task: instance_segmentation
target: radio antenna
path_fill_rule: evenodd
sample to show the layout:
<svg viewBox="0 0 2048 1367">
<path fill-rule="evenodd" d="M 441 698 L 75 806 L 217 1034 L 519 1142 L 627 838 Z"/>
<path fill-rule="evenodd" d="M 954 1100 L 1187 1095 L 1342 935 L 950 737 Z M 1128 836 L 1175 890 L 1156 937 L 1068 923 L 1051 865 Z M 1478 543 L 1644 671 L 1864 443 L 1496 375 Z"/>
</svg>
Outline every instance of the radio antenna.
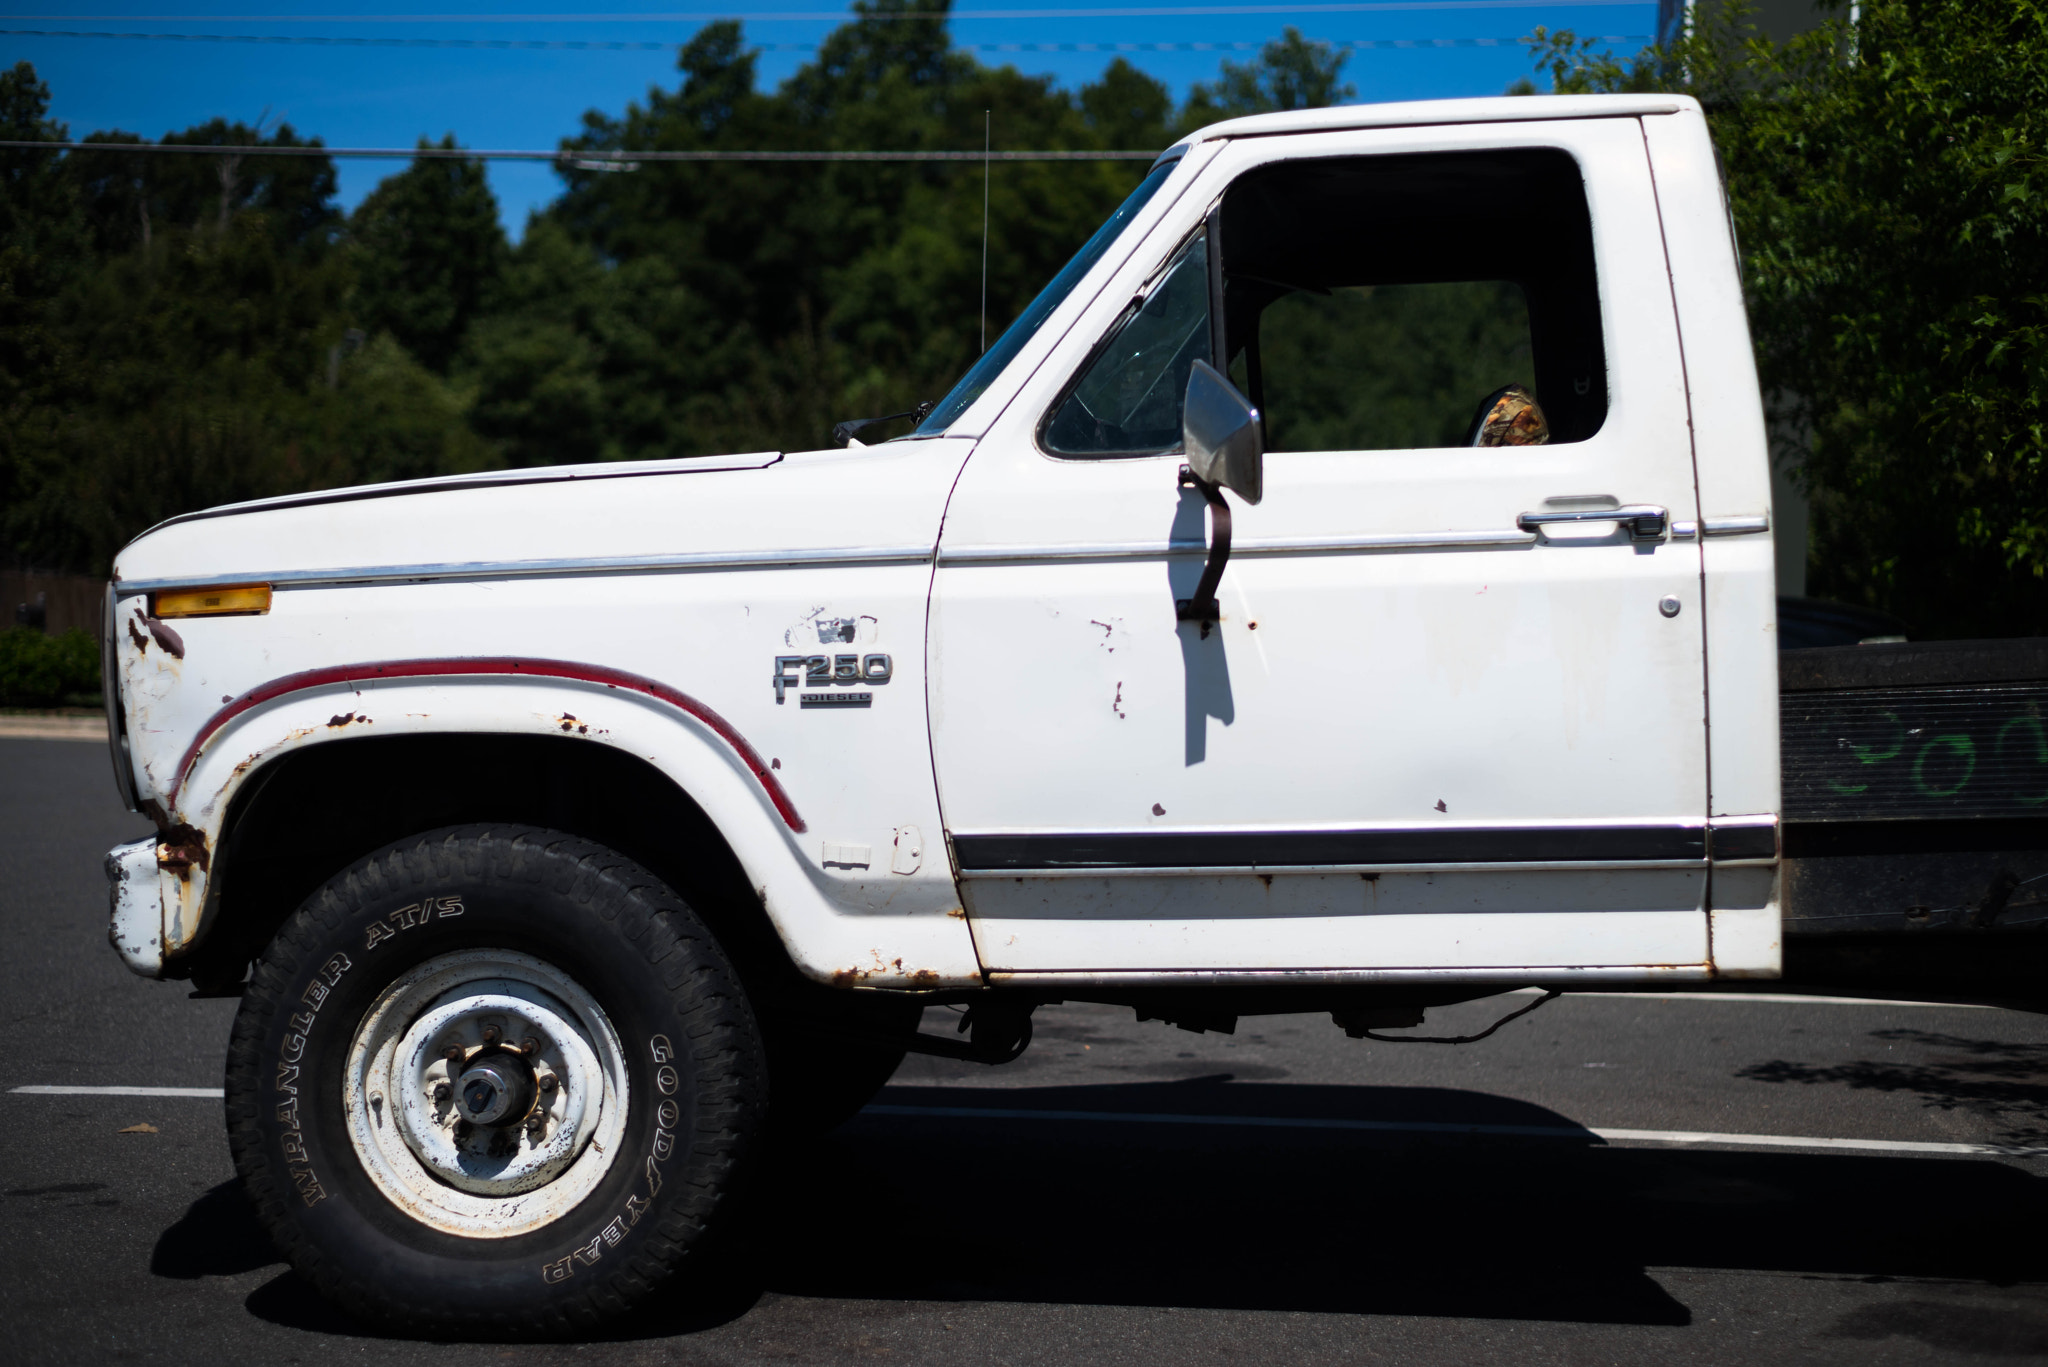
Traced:
<svg viewBox="0 0 2048 1367">
<path fill-rule="evenodd" d="M 986 353 L 988 256 L 989 236 L 989 188 L 992 112 L 985 109 L 984 186 L 984 208 L 981 295 L 981 353 Z"/>
</svg>

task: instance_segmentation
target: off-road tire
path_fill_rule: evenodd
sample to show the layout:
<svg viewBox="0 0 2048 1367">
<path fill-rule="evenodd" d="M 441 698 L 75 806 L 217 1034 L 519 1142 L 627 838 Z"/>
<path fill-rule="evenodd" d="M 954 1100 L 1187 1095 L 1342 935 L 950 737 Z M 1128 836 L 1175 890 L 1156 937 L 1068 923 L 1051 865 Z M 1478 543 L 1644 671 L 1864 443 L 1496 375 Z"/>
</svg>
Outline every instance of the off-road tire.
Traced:
<svg viewBox="0 0 2048 1367">
<path fill-rule="evenodd" d="M 260 1218 L 294 1269 L 352 1314 L 402 1333 L 467 1338 L 554 1336 L 586 1329 L 623 1312 L 684 1266 L 696 1267 L 727 1233 L 765 1110 L 765 1055 L 751 1006 L 728 959 L 694 912 L 658 879 L 614 851 L 561 833 L 528 827 L 469 825 L 413 836 L 368 856 L 327 882 L 289 919 L 256 964 L 233 1029 L 225 1085 L 232 1154 Z M 522 954 L 553 966 L 596 1001 L 616 1034 L 625 1082 L 622 1143 L 587 1195 L 543 1225 L 501 1238 L 455 1235 L 415 1217 L 377 1185 L 352 1141 L 343 1084 L 353 1040 L 372 1006 L 406 975 L 449 955 L 481 950 Z M 458 898 L 459 915 L 426 916 L 417 908 Z"/>
</svg>

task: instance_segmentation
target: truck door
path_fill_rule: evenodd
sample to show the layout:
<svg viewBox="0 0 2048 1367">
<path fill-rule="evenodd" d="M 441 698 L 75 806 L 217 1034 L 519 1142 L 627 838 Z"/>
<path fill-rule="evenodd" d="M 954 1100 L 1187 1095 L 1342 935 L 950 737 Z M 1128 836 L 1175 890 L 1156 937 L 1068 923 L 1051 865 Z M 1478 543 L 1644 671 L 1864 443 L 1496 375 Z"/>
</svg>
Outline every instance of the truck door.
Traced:
<svg viewBox="0 0 2048 1367">
<path fill-rule="evenodd" d="M 1652 180 L 1637 119 L 1601 119 L 1246 138 L 1218 153 L 986 431 L 949 504 L 936 578 L 928 686 L 942 808 L 982 966 L 997 973 L 1140 981 L 1173 974 L 1259 971 L 1320 980 L 1618 974 L 1706 972 L 1706 744 L 1698 520 L 1683 370 Z M 1204 566 L 1205 503 L 1178 481 L 1181 397 L 1192 360 L 1221 358 L 1267 424 L 1263 502 L 1239 503 L 1216 625 L 1175 620 Z"/>
</svg>

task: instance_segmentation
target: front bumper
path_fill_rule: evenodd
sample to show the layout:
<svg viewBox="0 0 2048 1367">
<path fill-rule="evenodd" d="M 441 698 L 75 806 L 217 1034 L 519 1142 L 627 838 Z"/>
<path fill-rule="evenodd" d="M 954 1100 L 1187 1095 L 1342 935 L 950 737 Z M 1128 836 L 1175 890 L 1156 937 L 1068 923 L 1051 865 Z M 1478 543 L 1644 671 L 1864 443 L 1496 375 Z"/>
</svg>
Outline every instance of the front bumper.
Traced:
<svg viewBox="0 0 2048 1367">
<path fill-rule="evenodd" d="M 105 867 L 109 882 L 110 908 L 109 940 L 123 961 L 134 973 L 151 978 L 162 978 L 164 968 L 162 875 L 157 856 L 158 836 L 152 836 L 117 846 L 106 855 Z"/>
</svg>

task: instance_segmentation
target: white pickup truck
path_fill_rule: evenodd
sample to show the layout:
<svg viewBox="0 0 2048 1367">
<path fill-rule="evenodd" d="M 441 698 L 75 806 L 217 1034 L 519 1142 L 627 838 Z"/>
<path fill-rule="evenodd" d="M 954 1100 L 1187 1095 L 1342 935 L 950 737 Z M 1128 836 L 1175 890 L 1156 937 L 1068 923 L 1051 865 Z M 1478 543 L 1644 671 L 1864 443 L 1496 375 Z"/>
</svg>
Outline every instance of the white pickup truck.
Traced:
<svg viewBox="0 0 2048 1367">
<path fill-rule="evenodd" d="M 121 552 L 107 600 L 107 687 L 118 784 L 160 834 L 110 853 L 113 944 L 134 971 L 241 998 L 226 1080 L 232 1149 L 263 1219 L 297 1267 L 353 1312 L 413 1330 L 480 1335 L 569 1331 L 621 1311 L 745 1222 L 734 1200 L 766 1136 L 832 1124 L 862 1106 L 909 1049 L 1001 1063 L 1027 1046 L 1032 1007 L 1059 999 L 1120 1003 L 1187 1028 L 1230 1029 L 1239 1014 L 1318 1011 L 1354 1034 L 1419 1024 L 1425 1008 L 1512 990 L 1783 983 L 1803 943 L 1806 982 L 1873 992 L 1931 964 L 1955 971 L 1917 989 L 2016 1001 L 2041 979 L 1971 977 L 2017 959 L 1976 932 L 2036 924 L 2048 755 L 2039 651 L 1870 646 L 1807 652 L 1782 747 L 1769 462 L 1727 206 L 1702 110 L 1684 97 L 1598 96 L 1341 107 L 1222 122 L 1179 143 L 954 389 L 897 439 L 827 450 L 511 471 L 272 499 L 173 518 Z M 961 1032 L 917 1032 L 931 1003 L 968 1007 Z M 1959 731 L 1911 711 L 1955 704 L 1976 717 Z M 1815 888 L 1805 924 L 1784 889 Z"/>
</svg>

